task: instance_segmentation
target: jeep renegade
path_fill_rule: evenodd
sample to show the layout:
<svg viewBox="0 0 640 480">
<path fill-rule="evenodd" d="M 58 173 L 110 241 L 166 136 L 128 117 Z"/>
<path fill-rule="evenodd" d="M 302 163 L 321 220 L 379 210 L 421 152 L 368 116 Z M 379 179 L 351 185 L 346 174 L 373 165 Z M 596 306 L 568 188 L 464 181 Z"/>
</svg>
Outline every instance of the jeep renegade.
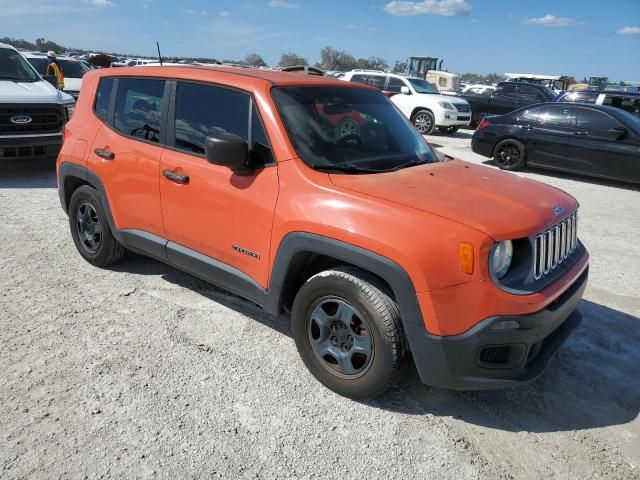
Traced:
<svg viewBox="0 0 640 480">
<path fill-rule="evenodd" d="M 576 309 L 587 283 L 588 255 L 578 236 L 577 200 L 557 189 L 508 173 L 454 159 L 441 162 L 424 138 L 378 89 L 365 85 L 294 73 L 215 66 L 160 67 L 108 69 L 87 73 L 74 116 L 65 128 L 63 146 L 57 162 L 60 201 L 69 218 L 71 236 L 82 258 L 100 268 L 119 262 L 126 250 L 154 257 L 256 303 L 274 315 L 290 314 L 294 341 L 306 366 L 319 381 L 341 395 L 362 399 L 379 395 L 393 385 L 411 357 L 424 384 L 453 389 L 482 389 L 514 386 L 538 377 L 582 318 Z"/>
</svg>

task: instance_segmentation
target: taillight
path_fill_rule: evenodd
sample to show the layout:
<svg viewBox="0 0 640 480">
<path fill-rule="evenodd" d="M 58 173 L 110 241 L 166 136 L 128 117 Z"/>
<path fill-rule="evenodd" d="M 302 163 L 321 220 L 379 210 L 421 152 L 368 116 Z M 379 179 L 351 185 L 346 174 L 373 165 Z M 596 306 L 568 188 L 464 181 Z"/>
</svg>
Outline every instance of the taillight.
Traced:
<svg viewBox="0 0 640 480">
<path fill-rule="evenodd" d="M 481 130 L 487 128 L 490 124 L 489 120 L 485 120 L 487 119 L 484 120 L 483 119 L 477 127 L 477 130 Z"/>
</svg>

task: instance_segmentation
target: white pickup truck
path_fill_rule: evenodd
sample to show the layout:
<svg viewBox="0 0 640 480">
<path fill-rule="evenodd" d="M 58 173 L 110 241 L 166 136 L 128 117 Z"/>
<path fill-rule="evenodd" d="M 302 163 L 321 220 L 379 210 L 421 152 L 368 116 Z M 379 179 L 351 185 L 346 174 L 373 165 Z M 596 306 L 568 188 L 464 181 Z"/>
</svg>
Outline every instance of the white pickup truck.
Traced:
<svg viewBox="0 0 640 480">
<path fill-rule="evenodd" d="M 36 72 L 23 55 L 10 45 L 0 43 L 0 162 L 13 160 L 50 159 L 56 158 L 61 146 L 63 127 L 74 111 L 75 102 L 72 96 L 60 91 Z"/>
</svg>

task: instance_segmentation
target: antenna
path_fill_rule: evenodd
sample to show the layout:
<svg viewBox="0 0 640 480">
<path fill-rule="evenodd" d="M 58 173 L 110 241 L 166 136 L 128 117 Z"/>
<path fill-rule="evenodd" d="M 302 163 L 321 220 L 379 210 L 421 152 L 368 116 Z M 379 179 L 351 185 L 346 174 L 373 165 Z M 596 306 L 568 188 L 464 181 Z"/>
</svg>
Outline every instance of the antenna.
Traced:
<svg viewBox="0 0 640 480">
<path fill-rule="evenodd" d="M 160 65 L 162 66 L 163 64 L 162 58 L 159 45 L 159 43 L 158 41 L 156 42 L 158 54 L 159 60 Z"/>
</svg>

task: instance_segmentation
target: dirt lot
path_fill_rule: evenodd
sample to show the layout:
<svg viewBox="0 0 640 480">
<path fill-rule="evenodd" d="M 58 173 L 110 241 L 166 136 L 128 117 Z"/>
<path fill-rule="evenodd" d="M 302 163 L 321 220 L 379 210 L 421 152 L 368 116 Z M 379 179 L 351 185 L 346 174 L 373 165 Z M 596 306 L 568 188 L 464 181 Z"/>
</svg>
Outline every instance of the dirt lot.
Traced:
<svg viewBox="0 0 640 480">
<path fill-rule="evenodd" d="M 0 478 L 193 478 L 427 478 L 450 479 L 483 478 L 640 478 L 640 192 L 627 186 L 537 172 L 523 174 L 567 190 L 581 202 L 581 237 L 592 253 L 591 278 L 581 309 L 585 317 L 582 325 L 541 379 L 529 386 L 503 391 L 467 393 L 431 389 L 420 384 L 413 369 L 408 371 L 397 388 L 380 400 L 360 404 L 337 396 L 320 386 L 305 370 L 297 355 L 286 320 L 271 317 L 249 304 L 156 261 L 133 256 L 113 270 L 97 270 L 76 255 L 57 196 L 52 166 L 37 164 L 22 167 L 0 167 Z M 448 152 L 477 163 L 484 160 L 469 152 L 469 132 L 459 132 L 455 138 L 434 135 L 430 140 Z"/>
</svg>

